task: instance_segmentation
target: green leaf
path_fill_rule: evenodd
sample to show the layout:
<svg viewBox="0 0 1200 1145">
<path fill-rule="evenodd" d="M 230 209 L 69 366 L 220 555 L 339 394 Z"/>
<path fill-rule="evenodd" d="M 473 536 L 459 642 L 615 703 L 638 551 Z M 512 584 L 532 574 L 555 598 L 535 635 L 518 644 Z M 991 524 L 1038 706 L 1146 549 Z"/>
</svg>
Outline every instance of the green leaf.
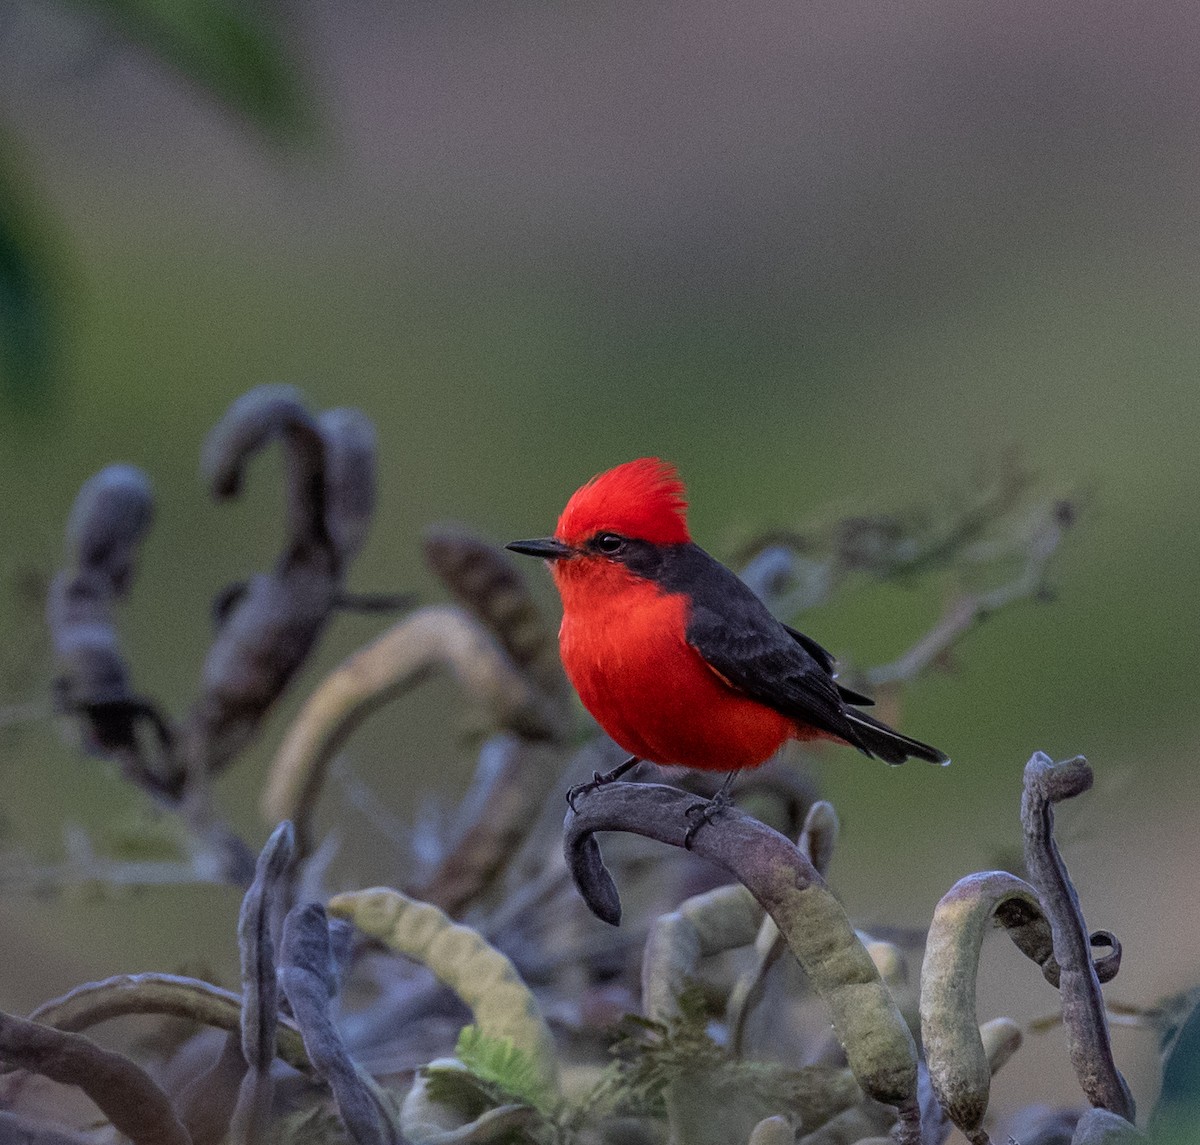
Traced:
<svg viewBox="0 0 1200 1145">
<path fill-rule="evenodd" d="M 1151 1131 L 1172 1140 L 1171 1134 L 1187 1126 L 1194 1126 L 1200 1118 L 1200 990 L 1194 990 L 1170 1001 L 1163 1008 L 1170 1015 L 1164 1024 L 1163 1051 L 1163 1078 L 1158 1103 L 1150 1122 Z"/>
<path fill-rule="evenodd" d="M 454 1055 L 478 1078 L 496 1086 L 505 1093 L 544 1111 L 552 1098 L 542 1081 L 537 1067 L 531 1056 L 519 1048 L 508 1037 L 498 1038 L 485 1036 L 476 1025 L 467 1025 L 460 1033 Z"/>
<path fill-rule="evenodd" d="M 313 120 L 311 105 L 296 62 L 260 0 L 85 0 L 130 39 L 147 47 L 160 59 L 279 142 L 289 142 L 312 132 Z"/>
</svg>

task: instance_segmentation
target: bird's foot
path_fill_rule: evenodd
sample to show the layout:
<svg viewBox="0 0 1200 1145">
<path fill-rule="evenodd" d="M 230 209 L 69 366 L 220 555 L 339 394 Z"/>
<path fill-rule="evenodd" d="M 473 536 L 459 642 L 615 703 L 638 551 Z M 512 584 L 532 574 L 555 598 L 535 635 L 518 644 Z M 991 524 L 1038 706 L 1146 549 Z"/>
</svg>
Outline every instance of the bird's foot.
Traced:
<svg viewBox="0 0 1200 1145">
<path fill-rule="evenodd" d="M 640 762 L 640 757 L 631 757 L 620 765 L 607 773 L 593 772 L 593 776 L 591 781 L 572 786 L 566 794 L 566 800 L 573 813 L 576 809 L 575 801 L 580 797 L 600 787 L 616 781 Z"/>
<path fill-rule="evenodd" d="M 720 813 L 732 805 L 732 799 L 726 789 L 722 788 L 709 799 L 694 803 L 685 809 L 684 814 L 690 823 L 684 837 L 684 848 L 690 850 L 694 839 L 699 830 L 705 825 L 712 822 Z"/>
</svg>

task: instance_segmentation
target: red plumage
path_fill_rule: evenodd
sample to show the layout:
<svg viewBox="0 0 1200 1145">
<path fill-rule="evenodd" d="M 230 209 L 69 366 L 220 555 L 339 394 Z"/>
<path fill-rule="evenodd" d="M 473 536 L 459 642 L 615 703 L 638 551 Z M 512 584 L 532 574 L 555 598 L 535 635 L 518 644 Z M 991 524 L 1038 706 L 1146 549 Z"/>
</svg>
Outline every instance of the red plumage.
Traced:
<svg viewBox="0 0 1200 1145">
<path fill-rule="evenodd" d="M 812 640 L 778 622 L 742 581 L 691 541 L 687 526 L 685 489 L 673 466 L 655 458 L 642 458 L 598 475 L 573 494 L 560 517 L 555 537 L 511 544 L 514 550 L 549 559 L 563 605 L 560 646 L 564 667 L 585 706 L 615 742 L 637 758 L 704 769 L 733 771 L 762 764 L 789 739 L 835 738 L 894 764 L 913 756 L 944 764 L 946 757 L 934 748 L 897 732 L 856 709 L 870 700 L 841 688 L 835 681 L 832 656 Z"/>
<path fill-rule="evenodd" d="M 555 537 L 569 544 L 578 544 L 602 530 L 659 544 L 685 543 L 690 540 L 686 517 L 687 504 L 684 487 L 674 466 L 656 458 L 644 458 L 629 462 L 595 476 L 571 497 L 559 518 Z"/>
</svg>

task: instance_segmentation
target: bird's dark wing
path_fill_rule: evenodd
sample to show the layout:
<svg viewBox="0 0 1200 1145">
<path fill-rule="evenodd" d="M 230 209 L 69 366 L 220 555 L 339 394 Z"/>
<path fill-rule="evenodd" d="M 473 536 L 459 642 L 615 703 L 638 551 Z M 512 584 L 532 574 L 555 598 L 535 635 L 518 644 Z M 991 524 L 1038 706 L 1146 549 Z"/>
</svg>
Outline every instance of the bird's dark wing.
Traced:
<svg viewBox="0 0 1200 1145">
<path fill-rule="evenodd" d="M 783 629 L 826 670 L 830 676 L 836 679 L 835 658 L 826 649 L 811 638 L 788 625 L 784 624 Z M 873 706 L 875 701 L 871 698 L 848 688 L 838 682 L 837 689 L 842 700 L 858 706 Z"/>
<path fill-rule="evenodd" d="M 800 723 L 830 733 L 869 755 L 896 765 L 913 756 L 938 764 L 949 762 L 944 752 L 902 734 L 850 705 L 867 704 L 871 701 L 838 684 L 833 675 L 834 658 L 816 642 L 777 621 L 748 586 L 698 546 L 687 544 L 654 548 L 653 569 L 647 572 L 664 591 L 685 594 L 691 602 L 685 637 L 713 671 L 731 687 Z"/>
<path fill-rule="evenodd" d="M 664 588 L 688 593 L 692 602 L 686 631 L 687 641 L 719 676 L 737 690 L 791 718 L 861 746 L 832 673 L 833 657 L 821 646 L 779 623 L 755 594 L 729 570 L 696 546 L 690 545 L 671 562 L 678 567 L 663 570 Z"/>
</svg>

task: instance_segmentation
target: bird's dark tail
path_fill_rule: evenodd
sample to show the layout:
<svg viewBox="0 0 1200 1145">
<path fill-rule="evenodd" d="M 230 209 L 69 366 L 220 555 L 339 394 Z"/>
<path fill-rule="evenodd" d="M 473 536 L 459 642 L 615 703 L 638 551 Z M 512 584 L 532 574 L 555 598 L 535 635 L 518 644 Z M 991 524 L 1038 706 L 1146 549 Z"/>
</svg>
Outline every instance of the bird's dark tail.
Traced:
<svg viewBox="0 0 1200 1145">
<path fill-rule="evenodd" d="M 854 743 L 866 753 L 893 765 L 901 764 L 909 758 L 916 758 L 944 766 L 950 762 L 949 757 L 934 747 L 899 733 L 882 722 L 851 708 L 847 708 L 844 713 L 855 733 Z"/>
</svg>

